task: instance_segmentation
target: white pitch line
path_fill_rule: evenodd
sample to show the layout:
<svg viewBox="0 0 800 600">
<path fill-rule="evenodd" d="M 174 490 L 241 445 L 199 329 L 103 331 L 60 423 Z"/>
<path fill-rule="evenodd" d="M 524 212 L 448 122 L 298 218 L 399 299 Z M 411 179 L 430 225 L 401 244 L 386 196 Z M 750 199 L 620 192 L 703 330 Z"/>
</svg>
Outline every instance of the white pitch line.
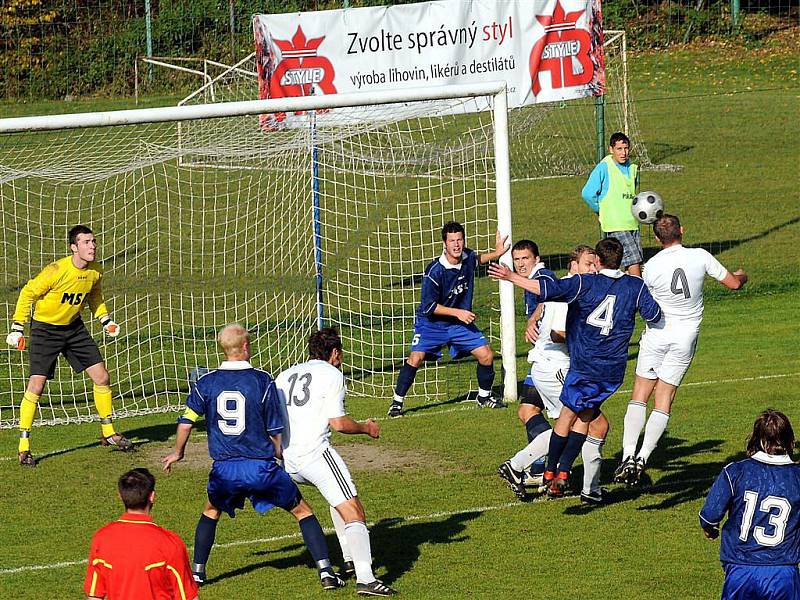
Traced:
<svg viewBox="0 0 800 600">
<path fill-rule="evenodd" d="M 383 519 L 383 522 L 400 523 L 406 522 L 421 521 L 472 513 L 483 513 L 547 502 L 573 500 L 578 496 L 571 495 L 557 500 L 550 500 L 543 496 L 524 502 L 514 501 L 492 506 L 481 506 L 451 511 L 441 511 L 423 515 L 412 515 Z M 75 566 L 84 565 L 89 561 L 85 559 L 39 565 L 29 565 L 6 569 L 0 569 L 0 577 L 25 572 L 61 569 Z M 278 536 L 245 540 L 240 540 L 219 544 L 214 543 L 214 548 L 226 548 L 249 545 L 262 544 L 301 538 L 301 533 L 292 533 Z M 714 477 L 668 482 L 637 488 L 643 492 L 712 481 Z M 334 528 L 324 528 L 323 530 L 327 535 L 335 532 Z M 375 522 L 368 523 L 368 527 L 375 527 Z"/>
</svg>

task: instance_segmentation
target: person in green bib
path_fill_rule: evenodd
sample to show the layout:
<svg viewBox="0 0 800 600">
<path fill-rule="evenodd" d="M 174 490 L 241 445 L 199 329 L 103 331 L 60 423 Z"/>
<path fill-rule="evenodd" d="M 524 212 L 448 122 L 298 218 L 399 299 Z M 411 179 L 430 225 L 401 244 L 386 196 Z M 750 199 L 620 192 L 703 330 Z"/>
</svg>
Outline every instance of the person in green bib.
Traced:
<svg viewBox="0 0 800 600">
<path fill-rule="evenodd" d="M 630 275 L 641 276 L 641 265 L 643 257 L 638 221 L 634 217 L 631 211 L 631 205 L 639 185 L 638 167 L 629 160 L 630 140 L 623 132 L 616 132 L 611 135 L 609 143 L 609 154 L 594 168 L 582 190 L 582 198 L 594 212 L 598 214 L 603 238 L 615 237 L 622 243 L 624 251 L 621 268 L 626 269 Z"/>
</svg>

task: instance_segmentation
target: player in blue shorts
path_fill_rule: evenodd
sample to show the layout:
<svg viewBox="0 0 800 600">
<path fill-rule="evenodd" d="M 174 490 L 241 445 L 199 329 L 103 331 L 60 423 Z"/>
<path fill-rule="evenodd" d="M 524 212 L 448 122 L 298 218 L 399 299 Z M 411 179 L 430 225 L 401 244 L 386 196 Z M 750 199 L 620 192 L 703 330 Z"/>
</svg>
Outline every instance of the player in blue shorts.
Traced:
<svg viewBox="0 0 800 600">
<path fill-rule="evenodd" d="M 251 354 L 249 333 L 239 324 L 225 326 L 218 334 L 218 341 L 226 356 L 219 368 L 200 377 L 192 388 L 186 404 L 186 410 L 179 419 L 174 452 L 162 459 L 164 471 L 169 472 L 173 464 L 181 460 L 194 423 L 203 414 L 206 418 L 209 453 L 214 462 L 208 480 L 208 500 L 196 528 L 192 570 L 196 581 L 202 584 L 206 579 L 205 567 L 214 541 L 217 524 L 223 511 L 235 517 L 235 510 L 243 508 L 248 498 L 257 512 L 265 513 L 275 506 L 288 511 L 298 520 L 303 539 L 318 569 L 323 589 L 342 588 L 346 583 L 332 570 L 324 534 L 317 519 L 289 475 L 275 461 L 281 457 L 281 438 L 283 423 L 276 387 L 272 378 L 267 372 L 253 368 L 249 362 Z"/>
<path fill-rule="evenodd" d="M 560 396 L 563 406 L 551 436 L 546 470 L 543 476 L 543 484 L 548 486 L 548 497 L 564 496 L 570 471 L 587 437 L 589 423 L 596 417 L 602 403 L 621 386 L 626 368 L 628 345 L 634 329 L 636 311 L 647 321 L 654 322 L 661 318 L 661 310 L 640 278 L 625 274 L 619 270 L 623 252 L 622 244 L 614 238 L 606 238 L 598 243 L 595 250 L 601 268 L 597 274 L 581 274 L 554 281 L 524 278 L 512 272 L 505 266 L 498 264 L 489 266 L 489 275 L 494 278 L 507 280 L 540 296 L 541 301 L 557 300 L 569 303 L 566 323 L 567 345 L 571 361 Z"/>
<path fill-rule="evenodd" d="M 792 461 L 795 438 L 791 424 L 783 413 L 766 409 L 756 420 L 746 448 L 748 458 L 725 466 L 713 485 L 699 514 L 701 526 L 707 538 L 716 539 L 720 533 L 720 523 L 727 514 L 727 519 L 722 529 L 720 556 L 725 578 L 721 596 L 723 600 L 797 600 L 800 596 L 800 484 L 800 466 Z"/>
<path fill-rule="evenodd" d="M 447 345 L 453 359 L 470 353 L 477 359 L 478 401 L 481 406 L 492 408 L 504 407 L 502 402 L 492 398 L 491 391 L 494 375 L 493 363 L 494 353 L 485 337 L 474 323 L 476 316 L 472 311 L 475 273 L 478 266 L 497 259 L 508 250 L 507 237 L 501 238 L 499 230 L 496 234 L 495 252 L 479 254 L 465 246 L 465 232 L 463 226 L 456 222 L 448 222 L 443 226 L 441 235 L 444 246 L 443 254 L 426 267 L 421 286 L 421 301 L 417 310 L 410 353 L 399 373 L 392 402 L 387 414 L 390 418 L 402 416 L 404 399 L 414 380 L 418 370 L 427 356 L 440 358 L 442 346 Z"/>
</svg>

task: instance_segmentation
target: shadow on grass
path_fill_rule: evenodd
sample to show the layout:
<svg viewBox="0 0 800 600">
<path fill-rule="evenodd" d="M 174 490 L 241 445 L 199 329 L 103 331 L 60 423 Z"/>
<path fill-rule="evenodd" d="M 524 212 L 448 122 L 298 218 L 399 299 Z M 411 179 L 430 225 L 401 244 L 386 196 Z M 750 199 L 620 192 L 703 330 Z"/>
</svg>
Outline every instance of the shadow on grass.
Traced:
<svg viewBox="0 0 800 600">
<path fill-rule="evenodd" d="M 439 521 L 408 521 L 403 518 L 384 519 L 370 527 L 370 538 L 373 555 L 373 566 L 376 571 L 385 570 L 385 575 L 378 574 L 379 578 L 389 585 L 409 571 L 420 556 L 420 547 L 427 544 L 448 544 L 461 542 L 470 538 L 463 534 L 467 522 L 481 516 L 481 511 L 471 511 L 449 516 Z M 272 550 L 260 550 L 252 554 L 257 557 L 282 553 L 294 553 L 291 555 L 254 562 L 221 574 L 208 580 L 207 584 L 212 584 L 243 575 L 262 568 L 282 569 L 296 567 L 308 567 L 311 573 L 315 570 L 314 563 L 304 544 L 300 543 L 294 543 Z M 332 558 L 341 556 L 338 550 L 338 541 L 335 535 L 327 535 L 326 539 Z"/>
</svg>

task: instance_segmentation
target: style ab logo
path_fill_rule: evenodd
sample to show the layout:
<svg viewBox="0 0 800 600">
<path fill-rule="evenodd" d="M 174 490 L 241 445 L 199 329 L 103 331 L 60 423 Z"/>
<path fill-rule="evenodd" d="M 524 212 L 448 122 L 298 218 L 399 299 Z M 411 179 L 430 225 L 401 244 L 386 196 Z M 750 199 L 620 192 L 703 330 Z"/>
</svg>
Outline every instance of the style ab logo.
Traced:
<svg viewBox="0 0 800 600">
<path fill-rule="evenodd" d="M 552 89 L 585 85 L 591 81 L 593 76 L 593 67 L 590 55 L 591 49 L 591 39 L 588 31 L 577 28 L 577 21 L 586 10 L 565 13 L 560 0 L 556 4 L 552 15 L 535 15 L 536 19 L 544 26 L 544 34 L 535 44 L 530 55 L 529 64 L 533 95 L 539 95 L 542 90 L 540 75 L 549 71 Z"/>
<path fill-rule="evenodd" d="M 336 94 L 336 89 L 333 83 L 335 72 L 334 67 L 328 59 L 318 55 L 318 49 L 325 37 L 308 39 L 299 25 L 291 40 L 274 40 L 275 45 L 280 49 L 282 59 L 271 76 L 270 89 L 274 92 L 272 97 L 288 97 L 307 96 L 320 93 L 325 94 Z"/>
</svg>

